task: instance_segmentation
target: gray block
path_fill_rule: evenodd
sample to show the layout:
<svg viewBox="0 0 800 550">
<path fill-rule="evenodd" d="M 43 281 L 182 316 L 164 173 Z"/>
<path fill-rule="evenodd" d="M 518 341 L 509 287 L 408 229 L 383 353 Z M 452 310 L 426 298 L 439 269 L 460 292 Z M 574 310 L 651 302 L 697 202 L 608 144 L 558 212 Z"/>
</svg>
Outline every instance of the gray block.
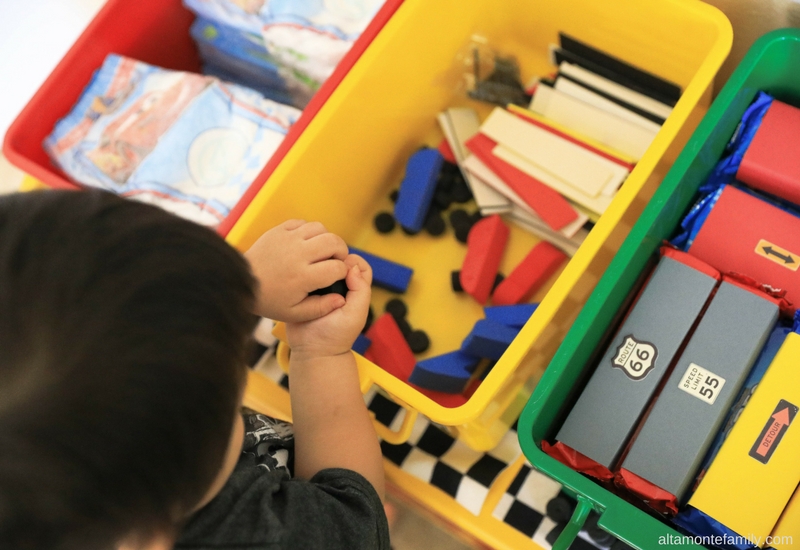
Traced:
<svg viewBox="0 0 800 550">
<path fill-rule="evenodd" d="M 708 449 L 778 318 L 779 310 L 776 304 L 753 292 L 723 281 L 652 408 L 621 466 L 677 497 L 679 503 L 689 488 Z"/>
<path fill-rule="evenodd" d="M 556 439 L 608 468 L 612 468 L 637 424 L 642 413 L 717 284 L 717 279 L 666 255 L 659 262 L 643 290 L 558 433 Z"/>
</svg>

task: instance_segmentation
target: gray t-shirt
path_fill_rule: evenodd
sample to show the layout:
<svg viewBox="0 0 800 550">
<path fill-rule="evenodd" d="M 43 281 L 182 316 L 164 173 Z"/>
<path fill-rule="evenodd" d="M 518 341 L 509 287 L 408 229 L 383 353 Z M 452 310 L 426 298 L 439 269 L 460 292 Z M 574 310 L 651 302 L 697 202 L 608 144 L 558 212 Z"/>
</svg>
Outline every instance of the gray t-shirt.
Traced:
<svg viewBox="0 0 800 550">
<path fill-rule="evenodd" d="M 361 474 L 345 469 L 328 469 L 320 471 L 309 481 L 290 478 L 293 436 L 288 425 L 261 415 L 245 415 L 246 433 L 243 453 L 232 475 L 220 493 L 208 504 L 193 516 L 183 530 L 176 544 L 175 549 L 275 550 L 279 549 L 294 550 L 389 550 L 388 524 L 382 504 L 373 486 Z"/>
</svg>

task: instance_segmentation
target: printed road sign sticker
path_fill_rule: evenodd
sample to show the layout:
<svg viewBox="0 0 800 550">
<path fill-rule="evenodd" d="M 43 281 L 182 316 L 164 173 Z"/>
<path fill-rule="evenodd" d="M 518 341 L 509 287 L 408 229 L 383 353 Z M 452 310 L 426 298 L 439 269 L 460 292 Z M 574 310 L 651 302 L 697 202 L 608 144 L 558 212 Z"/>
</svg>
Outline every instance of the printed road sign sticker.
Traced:
<svg viewBox="0 0 800 550">
<path fill-rule="evenodd" d="M 725 379 L 694 363 L 691 362 L 680 382 L 678 388 L 684 391 L 711 405 L 715 402 L 725 383 Z"/>
<path fill-rule="evenodd" d="M 651 343 L 635 339 L 632 335 L 628 335 L 623 342 L 617 349 L 615 355 L 612 359 L 612 366 L 620 369 L 630 378 L 637 381 L 643 379 L 655 366 L 655 362 L 657 355 L 657 348 Z"/>
<path fill-rule="evenodd" d="M 791 253 L 791 252 L 776 245 L 764 239 L 760 239 L 755 249 L 756 254 L 772 261 L 792 271 L 797 271 L 800 266 L 800 255 Z"/>
<path fill-rule="evenodd" d="M 781 399 L 766 423 L 750 451 L 748 455 L 766 465 L 772 456 L 794 420 L 798 411 L 798 406 L 794 405 L 786 400 Z"/>
</svg>

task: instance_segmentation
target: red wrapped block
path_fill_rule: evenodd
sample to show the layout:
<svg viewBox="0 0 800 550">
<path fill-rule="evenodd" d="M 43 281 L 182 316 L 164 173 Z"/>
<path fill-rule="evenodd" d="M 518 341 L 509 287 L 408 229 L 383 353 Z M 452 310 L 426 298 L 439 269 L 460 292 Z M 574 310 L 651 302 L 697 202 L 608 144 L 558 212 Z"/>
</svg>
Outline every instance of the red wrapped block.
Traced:
<svg viewBox="0 0 800 550">
<path fill-rule="evenodd" d="M 607 468 L 559 441 L 551 445 L 546 441 L 542 441 L 542 449 L 545 453 L 578 472 L 586 474 L 596 479 L 603 481 L 609 481 L 614 478 L 614 474 Z"/>
<path fill-rule="evenodd" d="M 677 500 L 675 496 L 625 469 L 621 469 L 615 477 L 615 484 L 620 487 L 639 497 L 650 507 L 660 513 L 672 516 L 678 513 L 678 507 Z"/>
<path fill-rule="evenodd" d="M 800 219 L 789 213 L 759 198 L 731 186 L 726 186 L 721 193 L 689 248 L 688 252 L 722 272 L 741 274 L 771 287 L 786 290 L 786 299 L 796 305 L 800 298 Z"/>
<path fill-rule="evenodd" d="M 773 100 L 744 155 L 737 173 L 737 179 L 755 188 L 796 203 L 800 205 L 800 110 L 777 100 Z"/>
</svg>

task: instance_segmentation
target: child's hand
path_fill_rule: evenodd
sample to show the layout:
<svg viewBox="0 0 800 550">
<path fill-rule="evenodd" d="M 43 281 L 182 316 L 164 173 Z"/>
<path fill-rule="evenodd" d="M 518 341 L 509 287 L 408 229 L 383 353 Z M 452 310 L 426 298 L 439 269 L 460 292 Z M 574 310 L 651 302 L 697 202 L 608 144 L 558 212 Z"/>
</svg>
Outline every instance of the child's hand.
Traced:
<svg viewBox="0 0 800 550">
<path fill-rule="evenodd" d="M 321 223 L 315 222 L 307 223 L 301 220 L 289 220 L 263 234 L 245 254 L 259 286 L 255 314 L 275 320 L 290 322 L 303 322 L 321 317 L 345 305 L 345 300 L 340 294 L 330 294 L 322 296 L 308 296 L 309 292 L 332 285 L 336 281 L 344 279 L 348 272 L 348 267 L 343 260 L 348 256 L 348 247 L 341 238 L 327 231 Z"/>
<path fill-rule="evenodd" d="M 349 353 L 353 343 L 365 324 L 370 302 L 372 274 L 369 264 L 362 258 L 354 254 L 349 254 L 344 262 L 349 268 L 346 278 L 348 290 L 345 305 L 318 319 L 297 323 L 286 323 L 287 338 L 293 357 L 323 357 Z"/>
</svg>

